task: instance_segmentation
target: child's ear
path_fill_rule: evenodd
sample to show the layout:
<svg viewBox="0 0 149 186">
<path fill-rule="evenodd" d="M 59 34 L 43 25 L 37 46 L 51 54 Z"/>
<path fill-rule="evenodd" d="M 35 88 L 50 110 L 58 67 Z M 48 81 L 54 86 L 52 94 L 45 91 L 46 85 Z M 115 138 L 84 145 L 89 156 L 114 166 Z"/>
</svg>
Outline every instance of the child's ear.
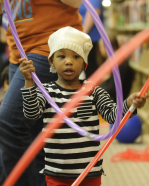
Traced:
<svg viewBox="0 0 149 186">
<path fill-rule="evenodd" d="M 53 56 L 50 56 L 52 57 L 48 59 L 50 66 L 52 66 L 53 62 Z"/>
<path fill-rule="evenodd" d="M 52 57 L 48 59 L 49 61 L 50 66 L 54 69 L 55 69 L 54 60 L 54 56 L 50 56 Z"/>
</svg>

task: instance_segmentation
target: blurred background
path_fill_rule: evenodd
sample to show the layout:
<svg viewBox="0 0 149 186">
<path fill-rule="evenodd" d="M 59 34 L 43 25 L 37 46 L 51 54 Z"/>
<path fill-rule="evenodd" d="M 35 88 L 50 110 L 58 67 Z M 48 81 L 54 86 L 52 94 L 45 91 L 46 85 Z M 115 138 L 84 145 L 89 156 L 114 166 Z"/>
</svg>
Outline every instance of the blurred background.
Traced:
<svg viewBox="0 0 149 186">
<path fill-rule="evenodd" d="M 139 32 L 148 27 L 149 27 L 149 0 L 103 0 L 102 3 L 104 6 L 104 12 L 103 10 L 104 18 L 104 25 L 108 34 L 109 35 L 115 35 L 118 41 L 120 47 L 121 46 L 131 39 L 131 38 Z M 130 57 L 128 58 L 128 62 L 129 66 L 133 71 L 133 76 L 128 80 L 132 81 L 130 89 L 129 94 L 136 91 L 140 91 L 142 87 L 146 81 L 149 75 L 149 40 L 144 43 L 138 49 L 134 51 Z M 139 109 L 138 110 L 138 115 L 140 118 L 142 122 L 142 142 L 148 144 L 149 144 L 149 111 L 148 113 L 149 105 L 149 101 L 148 99 L 146 104 L 143 108 Z M 124 87 L 123 90 L 124 92 Z"/>
<path fill-rule="evenodd" d="M 88 0 L 91 2 L 102 21 L 111 42 L 112 46 L 115 51 L 120 47 L 126 43 L 135 35 L 141 31 L 149 27 L 149 0 Z M 133 92 L 140 91 L 147 79 L 149 75 L 149 40 L 145 42 L 131 54 L 128 58 L 119 68 L 121 77 L 123 92 L 124 100 Z M 149 114 L 148 110 L 149 106 L 149 99 L 146 104 L 142 109 L 138 109 L 138 115 L 141 120 L 142 126 L 141 124 L 141 129 L 142 143 L 149 144 Z M 97 63 L 97 69 L 108 57 L 104 45 L 100 36 L 97 36 L 98 40 L 94 50 L 97 52 L 93 54 L 96 56 L 96 61 L 95 59 L 90 62 L 93 66 L 93 63 Z M 103 83 L 100 86 L 107 90 L 111 96 L 112 99 L 116 100 L 115 88 L 113 88 L 114 84 L 113 77 L 110 73 L 105 78 Z M 85 32 L 89 34 L 92 37 L 93 30 L 95 25 L 89 26 L 91 23 L 89 16 L 87 14 L 87 10 L 83 12 L 81 6 L 79 10 L 83 18 L 82 24 Z M 93 43 L 95 43 L 95 39 L 93 37 Z M 91 74 L 94 72 L 89 69 Z M 87 19 L 88 17 L 88 21 L 84 21 Z M 88 25 L 88 30 L 87 27 L 87 23 Z"/>
</svg>

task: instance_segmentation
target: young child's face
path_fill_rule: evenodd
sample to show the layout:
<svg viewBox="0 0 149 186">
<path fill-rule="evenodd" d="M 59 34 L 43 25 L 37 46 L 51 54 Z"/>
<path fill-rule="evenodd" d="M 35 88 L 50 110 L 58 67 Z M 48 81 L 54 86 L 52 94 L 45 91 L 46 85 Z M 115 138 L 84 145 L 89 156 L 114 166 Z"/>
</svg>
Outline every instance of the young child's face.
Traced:
<svg viewBox="0 0 149 186">
<path fill-rule="evenodd" d="M 58 78 L 62 78 L 64 80 L 69 81 L 73 81 L 79 80 L 79 76 L 82 70 L 83 68 L 84 70 L 85 64 L 83 58 L 79 55 L 73 51 L 68 49 L 61 49 L 54 53 L 53 59 L 50 61 L 52 61 L 50 65 L 51 65 L 56 69 L 58 76 Z"/>
</svg>

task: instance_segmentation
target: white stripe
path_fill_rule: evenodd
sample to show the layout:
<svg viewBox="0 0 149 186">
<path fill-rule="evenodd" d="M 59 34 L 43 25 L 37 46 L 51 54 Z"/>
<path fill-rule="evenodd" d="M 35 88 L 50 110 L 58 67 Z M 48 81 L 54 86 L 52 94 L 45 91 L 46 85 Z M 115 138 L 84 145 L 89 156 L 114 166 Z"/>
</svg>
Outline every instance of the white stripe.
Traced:
<svg viewBox="0 0 149 186">
<path fill-rule="evenodd" d="M 61 133 L 59 134 L 64 133 L 75 133 L 77 132 L 73 129 L 71 128 L 68 128 L 64 129 L 54 129 L 54 131 L 53 129 L 54 133 L 58 133 L 56 134 Z M 91 126 L 89 127 L 80 127 L 83 129 L 87 131 L 92 131 L 99 130 L 99 126 Z M 44 131 L 45 131 L 45 129 L 41 130 Z"/>
<path fill-rule="evenodd" d="M 55 122 L 56 119 L 54 118 L 44 118 L 43 121 L 45 123 L 50 123 Z M 64 121 L 62 120 L 58 123 L 64 123 Z"/>
<path fill-rule="evenodd" d="M 93 115 L 95 116 L 92 116 L 86 120 L 84 120 L 77 118 L 73 118 L 75 117 L 69 118 L 74 122 L 87 121 L 92 121 L 93 122 L 97 120 L 99 120 L 99 116 L 97 115 Z M 50 123 L 52 118 L 47 118 L 43 120 L 45 124 L 46 123 Z M 54 120 L 53 119 L 53 121 L 54 121 Z"/>
<path fill-rule="evenodd" d="M 54 108 L 50 107 L 46 109 L 45 108 L 44 113 L 50 113 L 48 112 L 56 114 L 56 112 Z M 66 110 L 64 108 L 60 108 L 62 112 L 63 111 Z M 76 108 L 72 108 L 74 109 L 71 111 L 75 111 L 76 113 Z"/>
<path fill-rule="evenodd" d="M 72 164 L 83 163 L 87 163 L 92 161 L 93 157 L 88 158 L 76 159 L 65 160 L 61 159 L 57 159 L 45 158 L 45 161 L 50 162 L 61 164 Z"/>
<path fill-rule="evenodd" d="M 46 88 L 48 91 L 49 92 L 53 93 L 51 92 L 55 93 L 56 92 L 58 94 L 65 95 L 69 95 L 76 94 L 78 93 L 74 91 L 70 92 L 71 91 L 67 92 L 65 91 L 61 91 L 58 89 L 52 89 L 55 88 L 51 86 L 50 88 Z M 53 85 L 54 85 L 54 84 L 53 83 Z M 48 84 L 48 86 L 49 86 L 49 85 Z"/>
<path fill-rule="evenodd" d="M 77 142 L 78 143 L 92 141 L 92 140 L 86 137 L 80 137 L 82 138 L 79 138 L 75 139 L 77 138 L 65 139 L 58 139 L 48 138 L 44 140 L 44 142 L 49 143 L 63 144 L 76 143 Z M 53 131 L 52 133 L 54 133 Z"/>
<path fill-rule="evenodd" d="M 56 168 L 46 165 L 45 164 L 45 169 L 46 169 L 52 172 L 61 173 L 77 174 L 81 174 L 84 170 L 85 169 L 79 169 L 73 170 L 69 169 L 65 170 Z M 99 167 L 93 167 L 91 171 L 89 172 L 93 172 L 100 171 L 102 168 L 102 166 L 97 166 Z"/>
<path fill-rule="evenodd" d="M 96 109 L 95 106 L 96 105 L 87 105 L 86 107 L 89 109 L 87 109 L 85 110 L 86 113 L 87 110 L 92 111 Z M 56 113 L 56 111 L 51 107 L 46 109 L 45 108 L 44 113 L 52 112 L 50 113 Z M 79 111 L 79 112 L 85 109 L 81 109 L 81 106 L 78 107 L 79 109 L 78 111 L 77 107 L 73 108 L 69 111 L 71 112 L 78 112 Z M 62 112 L 63 111 L 66 110 L 64 108 L 60 108 Z M 89 107 L 91 107 L 91 109 L 88 108 Z M 82 106 L 84 107 L 86 106 L 84 106 Z"/>
<path fill-rule="evenodd" d="M 96 147 L 87 147 L 83 148 L 69 149 L 64 149 L 66 150 L 60 149 L 49 149 L 51 148 L 47 149 L 49 148 L 44 148 L 45 152 L 48 153 L 52 153 L 55 154 L 53 153 L 63 154 L 67 154 L 65 153 L 70 154 L 75 153 L 73 154 L 77 153 L 81 153 L 93 151 L 99 151 L 99 146 Z"/>
</svg>

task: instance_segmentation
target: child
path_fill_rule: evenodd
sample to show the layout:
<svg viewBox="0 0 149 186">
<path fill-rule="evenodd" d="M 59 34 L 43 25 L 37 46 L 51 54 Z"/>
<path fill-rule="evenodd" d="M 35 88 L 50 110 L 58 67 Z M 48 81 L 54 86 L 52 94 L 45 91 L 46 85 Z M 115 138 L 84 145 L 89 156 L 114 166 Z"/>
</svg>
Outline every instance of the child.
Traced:
<svg viewBox="0 0 149 186">
<path fill-rule="evenodd" d="M 48 42 L 50 50 L 49 61 L 53 72 L 57 72 L 58 76 L 58 81 L 43 84 L 46 89 L 52 98 L 60 108 L 61 108 L 64 103 L 70 101 L 71 95 L 76 94 L 76 90 L 84 83 L 79 81 L 79 76 L 81 72 L 87 65 L 87 58 L 92 46 L 91 38 L 86 34 L 71 27 L 65 27 L 60 29 L 51 35 Z M 46 140 L 47 144 L 44 148 L 46 154 L 45 161 L 45 166 L 42 172 L 46 176 L 47 186 L 66 185 L 71 185 L 97 153 L 100 148 L 100 142 L 96 142 L 81 136 L 64 123 L 60 129 L 56 129 L 54 137 Z M 77 104 L 75 108 L 71 110 L 72 113 L 71 120 L 86 130 L 99 135 L 99 119 L 97 111 L 101 114 L 104 119 L 110 123 L 114 123 L 116 116 L 117 105 L 110 99 L 109 94 L 97 85 L 91 95 L 83 97 L 84 102 L 80 104 Z M 25 87 L 21 89 L 23 98 L 24 112 L 25 117 L 32 119 L 39 119 L 42 115 L 45 125 L 51 121 L 56 112 L 51 107 L 38 88 L 36 89 L 32 78 L 30 72 L 35 71 L 32 61 L 28 61 L 24 58 L 20 59 L 20 70 L 25 79 Z M 102 165 L 102 159 L 100 159 L 87 176 L 85 180 L 80 185 L 92 186 L 90 185 L 98 186 L 101 184 L 101 176 L 103 172 Z M 148 95 L 138 98 L 139 93 L 134 93 L 124 101 L 123 108 L 123 115 L 127 112 L 132 103 L 138 108 L 142 107 L 145 103 L 147 96 Z"/>
</svg>

